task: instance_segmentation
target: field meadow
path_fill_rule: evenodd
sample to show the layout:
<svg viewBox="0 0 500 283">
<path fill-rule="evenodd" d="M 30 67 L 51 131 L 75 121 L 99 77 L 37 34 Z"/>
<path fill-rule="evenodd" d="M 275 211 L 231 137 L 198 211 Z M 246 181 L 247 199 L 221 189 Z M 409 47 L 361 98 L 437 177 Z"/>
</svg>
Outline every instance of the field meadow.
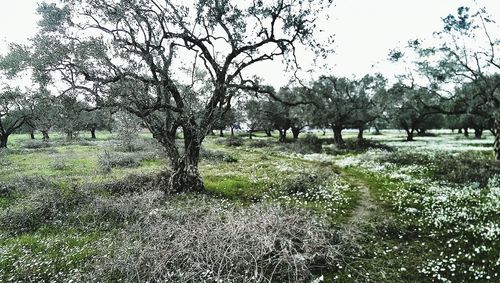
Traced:
<svg viewBox="0 0 500 283">
<path fill-rule="evenodd" d="M 279 144 L 276 132 L 271 138 L 259 133 L 251 140 L 241 131 L 233 137 L 208 136 L 203 145 L 200 168 L 206 189 L 204 194 L 165 194 L 163 190 L 168 174 L 168 162 L 161 147 L 144 131 L 135 142 L 133 151 L 126 151 L 115 134 L 99 131 L 95 140 L 83 133 L 74 141 L 66 141 L 62 135 L 52 134 L 49 143 L 29 139 L 29 135 L 15 134 L 9 140 L 9 148 L 0 152 L 0 282 L 500 282 L 500 164 L 493 160 L 492 145 L 493 137 L 485 133 L 482 139 L 467 138 L 460 134 L 445 130 L 431 131 L 427 136 L 417 136 L 415 142 L 405 142 L 405 132 L 386 130 L 382 134 L 366 133 L 364 142 L 357 142 L 355 131 L 345 131 L 346 147 L 340 149 L 333 146 L 331 132 L 302 133 L 298 139 Z"/>
</svg>

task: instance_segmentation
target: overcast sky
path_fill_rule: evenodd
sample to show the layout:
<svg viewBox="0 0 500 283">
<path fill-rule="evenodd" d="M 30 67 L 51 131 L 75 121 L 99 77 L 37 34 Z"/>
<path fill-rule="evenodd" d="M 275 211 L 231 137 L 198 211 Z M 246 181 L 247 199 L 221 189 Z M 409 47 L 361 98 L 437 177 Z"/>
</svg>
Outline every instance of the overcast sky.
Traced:
<svg viewBox="0 0 500 283">
<path fill-rule="evenodd" d="M 327 30 L 335 34 L 336 53 L 329 58 L 328 64 L 336 75 L 350 76 L 355 75 L 359 76 L 376 71 L 389 72 L 387 65 L 376 63 L 386 59 L 389 50 L 413 38 L 420 37 L 430 37 L 433 32 L 442 29 L 441 18 L 455 11 L 460 6 L 485 6 L 490 14 L 500 22 L 500 0 L 354 0 L 334 0 L 335 6 L 330 24 Z M 35 34 L 38 18 L 35 12 L 38 0 L 0 0 L 0 53 L 4 53 L 8 42 L 22 42 Z M 275 85 L 282 81 L 285 77 L 271 67 L 266 67 L 263 76 L 271 83 Z M 376 68 L 372 68 L 374 64 Z"/>
</svg>

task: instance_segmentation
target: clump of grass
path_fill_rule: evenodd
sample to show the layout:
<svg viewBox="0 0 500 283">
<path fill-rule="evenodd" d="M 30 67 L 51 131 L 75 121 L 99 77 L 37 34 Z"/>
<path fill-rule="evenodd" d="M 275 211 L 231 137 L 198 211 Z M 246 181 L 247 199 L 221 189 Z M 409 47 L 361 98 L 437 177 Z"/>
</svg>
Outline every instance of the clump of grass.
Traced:
<svg viewBox="0 0 500 283">
<path fill-rule="evenodd" d="M 101 246 L 108 247 L 97 259 L 95 272 L 87 274 L 87 280 L 111 282 L 115 281 L 176 282 L 301 282 L 315 279 L 313 272 L 326 271 L 335 260 L 337 248 L 325 223 L 319 219 L 302 210 L 259 204 L 243 207 L 233 206 L 219 200 L 212 200 L 201 197 L 192 197 L 179 202 L 169 201 L 164 208 L 151 210 L 147 217 L 136 222 L 114 238 L 106 240 Z"/>
<path fill-rule="evenodd" d="M 51 168 L 54 170 L 63 170 L 67 169 L 67 161 L 65 157 L 61 157 L 59 156 L 54 159 L 51 165 Z"/>
<path fill-rule="evenodd" d="M 207 190 L 211 193 L 218 196 L 229 199 L 237 201 L 256 201 L 260 200 L 264 191 L 262 185 L 264 184 L 257 183 L 252 181 L 245 176 L 231 175 L 224 176 L 208 176 L 204 179 L 204 183 Z"/>
</svg>

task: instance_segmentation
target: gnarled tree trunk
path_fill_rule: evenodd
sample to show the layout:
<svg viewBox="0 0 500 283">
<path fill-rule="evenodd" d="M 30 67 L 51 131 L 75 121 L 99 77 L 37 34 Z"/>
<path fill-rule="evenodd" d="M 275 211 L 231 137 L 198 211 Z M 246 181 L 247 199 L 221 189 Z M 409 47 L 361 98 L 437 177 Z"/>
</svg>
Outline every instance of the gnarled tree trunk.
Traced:
<svg viewBox="0 0 500 283">
<path fill-rule="evenodd" d="M 199 151 L 197 152 L 186 152 L 184 156 L 179 159 L 173 167 L 173 171 L 170 177 L 169 182 L 169 189 L 173 192 L 199 191 L 203 191 L 204 187 L 202 179 L 198 169 L 199 155 Z"/>
<path fill-rule="evenodd" d="M 495 123 L 495 135 L 494 146 L 495 160 L 500 161 L 500 121 L 496 120 L 495 119 L 494 125 Z"/>
<path fill-rule="evenodd" d="M 30 139 L 34 140 L 35 138 L 34 130 L 31 130 L 29 131 L 30 135 Z"/>
<path fill-rule="evenodd" d="M 92 139 L 96 139 L 96 134 L 95 136 L 96 128 L 92 128 L 90 129 L 91 137 Z"/>
<path fill-rule="evenodd" d="M 405 128 L 405 130 L 407 134 L 406 142 L 407 141 L 414 141 L 414 129 Z"/>
<path fill-rule="evenodd" d="M 272 135 L 271 130 L 265 130 L 265 132 L 267 137 L 271 137 Z"/>
<path fill-rule="evenodd" d="M 10 135 L 4 134 L 0 134 L 0 148 L 7 148 L 8 136 Z"/>
<path fill-rule="evenodd" d="M 219 129 L 219 136 L 221 137 L 225 136 L 224 135 L 223 129 Z"/>
<path fill-rule="evenodd" d="M 342 136 L 342 126 L 334 126 L 332 127 L 334 136 L 334 142 L 337 146 L 341 147 L 345 145 L 345 143 Z"/>
<path fill-rule="evenodd" d="M 476 139 L 481 139 L 483 133 L 483 129 L 479 128 L 475 128 L 474 131 L 474 135 Z"/>
<path fill-rule="evenodd" d="M 463 133 L 465 137 L 469 137 L 469 135 L 468 128 L 464 128 Z"/>
<path fill-rule="evenodd" d="M 364 134 L 364 129 L 363 127 L 359 127 L 358 130 L 358 134 L 357 138 L 360 142 L 361 141 L 364 139 L 363 132 Z"/>
<path fill-rule="evenodd" d="M 203 181 L 199 172 L 198 167 L 202 139 L 199 138 L 196 134 L 196 130 L 187 126 L 183 126 L 184 140 L 184 150 L 183 154 L 179 155 L 176 153 L 170 156 L 172 168 L 173 170 L 169 180 L 169 184 L 168 188 L 171 192 L 204 191 Z M 175 137 L 173 141 L 175 144 Z"/>
<path fill-rule="evenodd" d="M 285 142 L 286 140 L 286 135 L 287 129 L 279 129 L 279 142 Z"/>
<path fill-rule="evenodd" d="M 298 139 L 300 132 L 300 128 L 296 127 L 292 127 L 291 129 L 293 136 L 294 139 Z"/>
</svg>

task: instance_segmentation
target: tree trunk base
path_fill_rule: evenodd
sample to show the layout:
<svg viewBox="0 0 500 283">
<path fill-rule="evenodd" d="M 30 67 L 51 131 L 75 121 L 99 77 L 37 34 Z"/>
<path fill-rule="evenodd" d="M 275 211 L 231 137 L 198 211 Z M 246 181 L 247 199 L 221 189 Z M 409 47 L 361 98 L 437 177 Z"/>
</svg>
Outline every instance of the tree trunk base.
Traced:
<svg viewBox="0 0 500 283">
<path fill-rule="evenodd" d="M 8 136 L 0 136 L 0 148 L 7 148 L 7 146 Z"/>
<path fill-rule="evenodd" d="M 50 137 L 49 138 L 49 134 L 48 131 L 42 131 L 42 137 L 43 135 L 42 140 L 42 141 L 47 142 L 48 142 Z"/>
<path fill-rule="evenodd" d="M 476 139 L 480 139 L 482 138 L 483 130 L 481 129 L 475 129 L 474 136 Z"/>
<path fill-rule="evenodd" d="M 181 192 L 201 192 L 205 190 L 204 184 L 196 166 L 194 165 L 189 165 L 187 166 L 183 166 L 174 171 L 170 177 L 168 185 L 168 191 L 172 193 Z"/>
<path fill-rule="evenodd" d="M 292 128 L 293 139 L 298 139 L 300 133 L 300 129 L 298 128 Z"/>
<path fill-rule="evenodd" d="M 337 147 L 342 148 L 345 146 L 345 143 L 342 136 L 342 128 L 340 127 L 335 127 L 333 128 L 334 138 L 334 142 Z"/>
</svg>

